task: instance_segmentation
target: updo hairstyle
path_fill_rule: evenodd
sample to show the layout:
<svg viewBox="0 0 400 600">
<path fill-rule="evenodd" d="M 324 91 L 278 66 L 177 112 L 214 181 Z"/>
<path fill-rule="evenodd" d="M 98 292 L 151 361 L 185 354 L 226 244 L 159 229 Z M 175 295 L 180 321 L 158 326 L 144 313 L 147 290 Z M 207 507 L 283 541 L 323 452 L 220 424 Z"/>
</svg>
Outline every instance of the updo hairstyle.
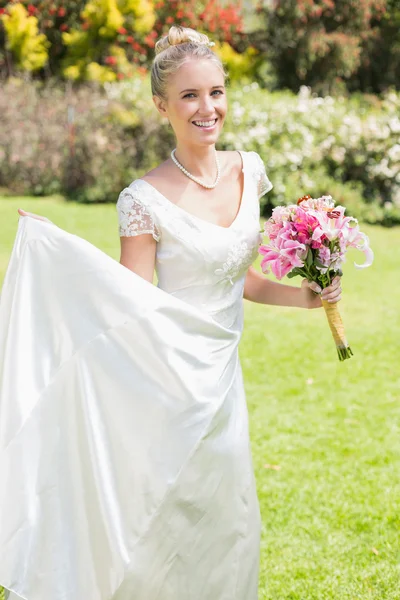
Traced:
<svg viewBox="0 0 400 600">
<path fill-rule="evenodd" d="M 227 75 L 220 59 L 209 47 L 215 44 L 210 41 L 207 35 L 198 32 L 190 28 L 186 28 L 181 26 L 173 26 L 169 29 L 169 33 L 156 42 L 155 49 L 155 57 L 152 65 L 151 74 L 151 84 L 152 94 L 164 100 L 167 99 L 166 89 L 169 76 L 174 73 L 190 58 L 203 59 L 207 59 L 213 61 L 221 70 L 226 79 Z"/>
</svg>

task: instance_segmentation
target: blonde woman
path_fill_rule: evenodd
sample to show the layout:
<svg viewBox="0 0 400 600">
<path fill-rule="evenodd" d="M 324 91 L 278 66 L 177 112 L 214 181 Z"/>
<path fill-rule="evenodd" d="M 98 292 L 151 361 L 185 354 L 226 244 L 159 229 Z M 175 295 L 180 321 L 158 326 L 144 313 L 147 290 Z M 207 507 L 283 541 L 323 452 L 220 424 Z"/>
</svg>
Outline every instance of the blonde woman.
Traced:
<svg viewBox="0 0 400 600">
<path fill-rule="evenodd" d="M 152 73 L 152 97 L 159 113 L 170 121 L 177 141 L 169 159 L 124 189 L 118 200 L 122 266 L 83 240 L 69 234 L 40 217 L 21 219 L 2 295 L 0 312 L 2 377 L 0 403 L 0 583 L 12 591 L 11 599 L 35 600 L 257 600 L 261 522 L 249 442 L 248 417 L 237 348 L 243 327 L 242 301 L 307 308 L 321 307 L 321 299 L 305 283 L 300 289 L 269 281 L 252 267 L 259 244 L 259 198 L 272 187 L 257 153 L 215 150 L 227 111 L 224 70 L 207 37 L 190 29 L 174 27 L 157 44 Z M 330 303 L 340 300 L 340 280 L 336 280 L 322 294 Z M 151 285 L 155 268 L 159 287 Z"/>
</svg>

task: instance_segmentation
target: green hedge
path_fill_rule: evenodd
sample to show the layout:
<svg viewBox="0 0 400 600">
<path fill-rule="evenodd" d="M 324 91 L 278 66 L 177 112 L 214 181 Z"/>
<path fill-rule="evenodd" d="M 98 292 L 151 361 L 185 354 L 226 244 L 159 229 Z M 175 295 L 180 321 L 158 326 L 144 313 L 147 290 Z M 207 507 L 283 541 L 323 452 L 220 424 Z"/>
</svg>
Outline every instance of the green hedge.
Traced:
<svg viewBox="0 0 400 600">
<path fill-rule="evenodd" d="M 297 96 L 288 92 L 269 92 L 258 88 L 257 84 L 229 88 L 229 117 L 219 143 L 221 149 L 256 150 L 262 156 L 275 189 L 264 198 L 264 213 L 268 214 L 274 205 L 292 202 L 306 193 L 313 195 L 332 194 L 337 202 L 345 204 L 353 215 L 372 223 L 378 222 L 388 225 L 400 223 L 400 95 L 392 92 L 382 98 L 359 96 L 348 98 L 314 97 L 308 88 L 302 88 Z M 148 78 L 140 78 L 99 87 L 82 86 L 77 89 L 11 80 L 4 85 L 0 99 L 1 126 L 0 131 L 0 185 L 12 193 L 41 195 L 60 193 L 83 202 L 113 202 L 122 188 L 167 157 L 174 144 L 173 132 L 160 118 L 152 103 Z"/>
</svg>

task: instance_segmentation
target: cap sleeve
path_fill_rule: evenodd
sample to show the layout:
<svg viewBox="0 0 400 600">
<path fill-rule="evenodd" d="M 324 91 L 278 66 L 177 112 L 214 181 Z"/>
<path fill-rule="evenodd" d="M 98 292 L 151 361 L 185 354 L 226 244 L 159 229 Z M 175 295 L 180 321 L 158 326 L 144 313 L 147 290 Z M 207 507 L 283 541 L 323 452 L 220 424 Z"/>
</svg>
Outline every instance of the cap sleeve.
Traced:
<svg viewBox="0 0 400 600">
<path fill-rule="evenodd" d="M 117 203 L 117 208 L 119 224 L 119 235 L 130 237 L 145 234 L 151 234 L 157 242 L 161 239 L 160 230 L 155 221 L 154 215 L 151 209 L 143 203 L 137 190 L 127 187 L 120 194 Z"/>
<path fill-rule="evenodd" d="M 254 152 L 254 176 L 257 184 L 257 188 L 258 198 L 260 198 L 266 193 L 271 190 L 273 186 L 268 177 L 266 171 L 264 163 L 262 159 L 258 153 Z"/>
</svg>

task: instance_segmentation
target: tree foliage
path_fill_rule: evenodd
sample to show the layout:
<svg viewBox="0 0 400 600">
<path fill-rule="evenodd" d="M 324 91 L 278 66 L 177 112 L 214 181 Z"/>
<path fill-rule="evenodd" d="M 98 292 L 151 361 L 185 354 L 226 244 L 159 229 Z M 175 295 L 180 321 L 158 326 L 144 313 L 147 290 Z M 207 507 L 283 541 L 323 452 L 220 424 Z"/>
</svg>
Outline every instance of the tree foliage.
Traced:
<svg viewBox="0 0 400 600">
<path fill-rule="evenodd" d="M 278 87 L 287 87 L 297 91 L 302 84 L 310 85 L 316 92 L 328 93 L 346 87 L 353 88 L 380 88 L 380 82 L 385 82 L 382 88 L 389 83 L 382 69 L 382 59 L 378 50 L 383 43 L 387 48 L 385 58 L 392 61 L 392 75 L 390 81 L 395 84 L 394 74 L 398 72 L 399 58 L 399 15 L 398 0 L 275 0 L 267 6 L 259 5 L 260 26 L 250 37 L 252 42 L 272 63 L 276 71 Z M 392 40 L 397 37 L 397 57 L 393 52 L 396 46 Z"/>
<path fill-rule="evenodd" d="M 400 84 L 400 4 L 398 0 L 387 0 L 386 5 L 386 10 L 379 22 L 375 35 L 366 40 L 364 44 L 364 51 L 362 55 L 361 65 L 357 75 L 352 82 L 351 89 L 360 89 L 364 91 L 380 92 L 389 87 L 395 87 L 399 88 Z"/>
</svg>

